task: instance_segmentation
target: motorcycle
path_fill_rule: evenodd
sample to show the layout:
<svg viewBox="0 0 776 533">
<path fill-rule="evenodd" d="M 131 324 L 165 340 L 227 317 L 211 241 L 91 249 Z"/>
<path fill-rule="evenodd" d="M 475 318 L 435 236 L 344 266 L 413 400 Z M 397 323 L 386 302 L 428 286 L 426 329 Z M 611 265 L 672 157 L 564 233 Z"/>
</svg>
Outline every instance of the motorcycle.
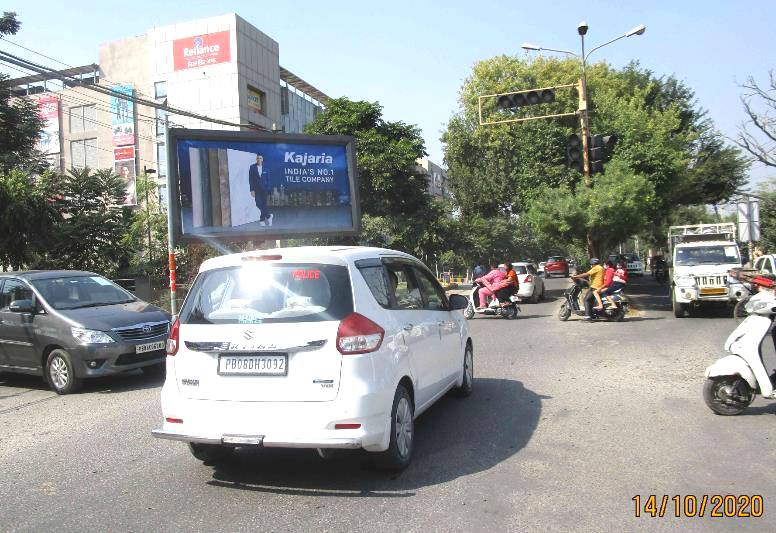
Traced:
<svg viewBox="0 0 776 533">
<path fill-rule="evenodd" d="M 665 285 L 668 280 L 668 272 L 667 268 L 665 264 L 659 264 L 655 266 L 654 276 L 656 281 L 661 285 Z"/>
<path fill-rule="evenodd" d="M 497 316 L 508 319 L 516 319 L 521 310 L 519 306 L 520 299 L 516 294 L 512 294 L 507 302 L 502 303 L 494 296 L 487 307 L 483 309 L 478 309 L 477 305 L 479 301 L 479 290 L 484 287 L 484 284 L 475 282 L 468 296 L 468 305 L 464 311 L 464 316 L 467 320 L 472 318 L 477 314 L 493 316 Z"/>
<path fill-rule="evenodd" d="M 579 297 L 583 289 L 589 285 L 585 280 L 578 279 L 573 281 L 572 285 L 565 291 L 564 296 L 565 300 L 561 305 L 557 313 L 557 318 L 561 321 L 567 321 L 570 317 L 572 313 L 579 316 L 585 316 L 585 310 L 583 305 L 580 305 Z M 622 321 L 628 312 L 629 304 L 627 300 L 622 293 L 622 288 L 611 295 L 617 305 L 613 305 L 609 303 L 607 298 L 602 298 L 603 306 L 602 310 L 591 309 L 591 318 L 618 322 Z"/>
<path fill-rule="evenodd" d="M 768 333 L 776 316 L 776 295 L 771 291 L 761 291 L 752 296 L 746 306 L 747 316 L 728 337 L 723 347 L 730 355 L 723 356 L 705 370 L 706 381 L 703 388 L 703 397 L 706 404 L 714 413 L 721 415 L 737 415 L 744 411 L 752 402 L 757 394 L 769 399 L 776 399 L 776 371 L 769 375 L 765 367 L 760 348 L 762 341 Z"/>
</svg>

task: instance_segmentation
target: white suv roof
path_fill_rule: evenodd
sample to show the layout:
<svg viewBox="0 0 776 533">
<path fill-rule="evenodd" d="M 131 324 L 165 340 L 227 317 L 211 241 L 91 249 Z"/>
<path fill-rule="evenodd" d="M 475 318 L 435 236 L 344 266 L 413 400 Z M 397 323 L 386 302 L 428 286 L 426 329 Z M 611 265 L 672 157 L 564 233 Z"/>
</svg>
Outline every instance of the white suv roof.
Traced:
<svg viewBox="0 0 776 533">
<path fill-rule="evenodd" d="M 676 248 L 683 247 L 691 247 L 714 246 L 734 246 L 736 245 L 731 241 L 715 240 L 713 241 L 695 241 L 679 243 L 676 244 Z"/>
<path fill-rule="evenodd" d="M 244 258 L 266 256 L 280 256 L 282 259 L 272 260 L 274 262 L 298 262 L 345 265 L 357 260 L 379 256 L 403 257 L 409 259 L 416 260 L 413 256 L 399 251 L 381 248 L 356 246 L 305 246 L 299 247 L 264 249 L 225 255 L 209 259 L 203 262 L 199 270 L 201 272 L 221 268 L 244 265 Z"/>
</svg>

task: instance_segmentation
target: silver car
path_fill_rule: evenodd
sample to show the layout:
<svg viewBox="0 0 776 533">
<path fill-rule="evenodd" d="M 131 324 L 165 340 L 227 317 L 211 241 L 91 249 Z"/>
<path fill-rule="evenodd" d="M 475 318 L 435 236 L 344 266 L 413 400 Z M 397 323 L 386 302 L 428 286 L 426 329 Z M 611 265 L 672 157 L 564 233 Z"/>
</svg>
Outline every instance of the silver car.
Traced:
<svg viewBox="0 0 776 533">
<path fill-rule="evenodd" d="M 60 395 L 75 392 L 86 378 L 109 375 L 140 368 L 149 373 L 161 373 L 164 368 L 166 340 L 169 332 L 170 314 L 139 299 L 109 280 L 94 273 L 78 271 L 30 271 L 0 273 L 0 371 L 42 375 L 51 388 Z"/>
</svg>

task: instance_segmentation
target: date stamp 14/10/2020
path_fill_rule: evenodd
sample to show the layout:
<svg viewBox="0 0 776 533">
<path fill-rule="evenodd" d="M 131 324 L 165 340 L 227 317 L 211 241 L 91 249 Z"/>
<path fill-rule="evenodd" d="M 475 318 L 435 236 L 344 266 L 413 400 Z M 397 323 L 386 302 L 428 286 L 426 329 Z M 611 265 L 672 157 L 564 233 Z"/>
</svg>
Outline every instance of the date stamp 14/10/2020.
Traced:
<svg viewBox="0 0 776 533">
<path fill-rule="evenodd" d="M 666 517 L 685 518 L 761 518 L 764 514 L 764 501 L 761 495 L 718 495 L 676 495 L 672 496 L 664 495 L 647 495 L 643 496 L 637 495 L 632 497 L 635 517 L 661 518 Z"/>
</svg>

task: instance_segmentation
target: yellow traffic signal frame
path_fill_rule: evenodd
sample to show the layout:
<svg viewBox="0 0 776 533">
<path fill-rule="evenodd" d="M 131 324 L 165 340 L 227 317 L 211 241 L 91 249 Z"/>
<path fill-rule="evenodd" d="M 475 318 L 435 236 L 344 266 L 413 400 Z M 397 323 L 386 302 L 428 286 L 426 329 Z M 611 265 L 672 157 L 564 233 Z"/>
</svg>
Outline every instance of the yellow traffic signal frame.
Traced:
<svg viewBox="0 0 776 533">
<path fill-rule="evenodd" d="M 579 88 L 579 83 L 566 84 L 555 86 L 538 88 L 534 88 L 518 91 L 484 95 L 478 96 L 478 104 L 479 122 L 480 126 L 507 123 L 514 123 L 549 118 L 572 116 L 576 116 L 579 111 L 530 117 L 515 118 L 495 121 L 483 121 L 482 103 L 484 99 L 493 98 L 537 91 L 541 91 L 550 89 L 554 90 L 559 89 L 575 87 Z"/>
</svg>

